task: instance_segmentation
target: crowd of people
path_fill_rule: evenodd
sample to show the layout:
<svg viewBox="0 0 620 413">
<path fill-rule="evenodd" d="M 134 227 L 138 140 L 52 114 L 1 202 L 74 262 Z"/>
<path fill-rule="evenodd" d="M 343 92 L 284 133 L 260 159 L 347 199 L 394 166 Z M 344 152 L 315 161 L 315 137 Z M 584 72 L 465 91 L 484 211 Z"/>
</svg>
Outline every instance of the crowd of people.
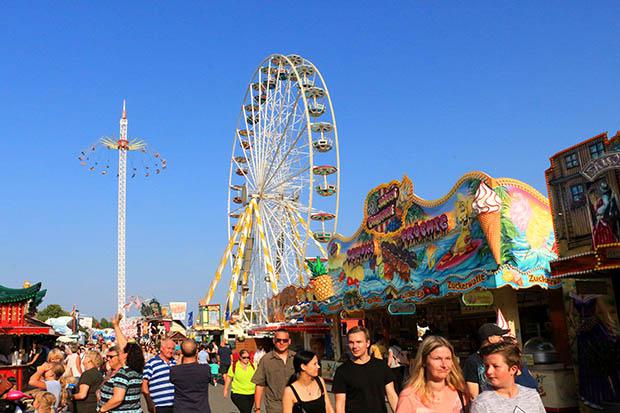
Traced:
<svg viewBox="0 0 620 413">
<path fill-rule="evenodd" d="M 266 353 L 261 349 L 253 354 L 243 349 L 235 353 L 226 343 L 201 345 L 190 339 L 184 340 L 180 346 L 166 338 L 162 339 L 158 353 L 154 354 L 122 334 L 118 315 L 113 322 L 116 334 L 116 343 L 90 345 L 84 348 L 73 345 L 63 350 L 56 348 L 36 354 L 43 358 L 27 381 L 34 392 L 34 409 L 38 413 L 66 412 L 81 413 L 108 412 L 139 413 L 145 400 L 149 413 L 172 413 L 211 412 L 209 401 L 209 387 L 223 383 L 223 397 L 229 397 L 240 413 L 387 413 L 389 406 L 394 413 L 497 413 L 510 412 L 541 413 L 545 411 L 536 388 L 537 384 L 528 371 L 516 340 L 495 324 L 485 324 L 479 329 L 480 349 L 460 364 L 451 343 L 441 336 L 429 335 L 420 344 L 414 358 L 400 348 L 394 339 L 383 352 L 371 343 L 369 331 L 359 325 L 347 332 L 347 360 L 337 368 L 331 388 L 335 401 L 334 406 L 327 394 L 327 386 L 320 374 L 320 362 L 316 353 L 305 350 L 292 352 L 290 334 L 284 329 L 274 332 L 272 351 Z"/>
</svg>

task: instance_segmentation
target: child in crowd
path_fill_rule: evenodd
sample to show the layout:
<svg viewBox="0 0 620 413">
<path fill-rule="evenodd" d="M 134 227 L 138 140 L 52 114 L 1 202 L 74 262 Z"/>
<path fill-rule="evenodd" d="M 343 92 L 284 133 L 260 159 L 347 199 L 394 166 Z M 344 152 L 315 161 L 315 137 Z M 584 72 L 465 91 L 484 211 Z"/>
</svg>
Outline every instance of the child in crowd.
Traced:
<svg viewBox="0 0 620 413">
<path fill-rule="evenodd" d="M 211 369 L 211 373 L 213 380 L 213 385 L 216 386 L 217 386 L 217 381 L 220 377 L 219 370 L 219 364 L 216 363 L 218 362 L 213 362 L 209 364 Z"/>
<path fill-rule="evenodd" d="M 33 405 L 35 413 L 54 413 L 54 406 L 56 402 L 56 397 L 52 393 L 44 391 L 40 391 L 35 395 Z"/>
<path fill-rule="evenodd" d="M 511 413 L 515 412 L 532 413 L 546 413 L 538 392 L 534 389 L 528 388 L 515 383 L 515 377 L 519 371 L 521 363 L 521 349 L 511 340 L 504 340 L 500 342 L 484 347 L 479 351 L 484 361 L 486 378 L 494 390 L 482 392 L 473 402 L 471 413 Z"/>
<path fill-rule="evenodd" d="M 61 400 L 61 396 L 63 389 L 60 379 L 64 373 L 65 369 L 63 364 L 59 363 L 51 363 L 47 362 L 36 368 L 37 369 L 34 374 L 29 378 L 29 385 L 36 388 L 43 390 L 52 394 L 55 398 L 55 403 L 54 407 L 58 408 Z"/>
</svg>

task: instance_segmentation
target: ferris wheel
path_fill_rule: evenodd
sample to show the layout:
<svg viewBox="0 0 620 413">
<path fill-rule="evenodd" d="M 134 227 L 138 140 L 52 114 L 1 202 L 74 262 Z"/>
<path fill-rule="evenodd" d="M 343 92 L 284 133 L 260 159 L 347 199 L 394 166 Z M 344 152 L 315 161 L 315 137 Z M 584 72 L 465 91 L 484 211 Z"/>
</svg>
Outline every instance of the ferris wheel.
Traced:
<svg viewBox="0 0 620 413">
<path fill-rule="evenodd" d="M 239 295 L 239 317 L 252 324 L 268 321 L 267 299 L 289 285 L 304 285 L 311 274 L 305 262 L 306 257 L 327 258 L 324 246 L 336 231 L 338 219 L 340 176 L 338 133 L 331 99 L 325 82 L 319 70 L 308 60 L 300 56 L 274 54 L 265 59 L 256 70 L 246 90 L 233 138 L 228 187 L 228 243 L 209 290 L 202 303 L 209 304 L 228 262 L 230 270 L 230 280 L 226 308 L 230 314 L 234 308 L 235 295 Z"/>
</svg>

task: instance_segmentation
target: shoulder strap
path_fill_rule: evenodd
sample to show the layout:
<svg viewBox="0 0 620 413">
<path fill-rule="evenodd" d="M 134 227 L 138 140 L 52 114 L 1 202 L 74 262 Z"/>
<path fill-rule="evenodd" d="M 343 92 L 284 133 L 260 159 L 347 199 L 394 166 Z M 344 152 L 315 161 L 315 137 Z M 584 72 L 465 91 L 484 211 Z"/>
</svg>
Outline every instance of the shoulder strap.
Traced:
<svg viewBox="0 0 620 413">
<path fill-rule="evenodd" d="M 233 375 L 235 372 L 236 374 L 236 370 L 237 362 L 239 361 L 234 361 L 232 368 Z"/>
<path fill-rule="evenodd" d="M 301 400 L 297 392 L 292 384 L 289 386 L 293 392 L 295 397 L 297 401 L 297 402 L 301 403 Z"/>
<path fill-rule="evenodd" d="M 315 378 L 315 379 L 317 382 L 321 392 L 321 395 L 324 395 L 324 388 L 320 378 L 318 376 L 316 377 Z"/>
</svg>

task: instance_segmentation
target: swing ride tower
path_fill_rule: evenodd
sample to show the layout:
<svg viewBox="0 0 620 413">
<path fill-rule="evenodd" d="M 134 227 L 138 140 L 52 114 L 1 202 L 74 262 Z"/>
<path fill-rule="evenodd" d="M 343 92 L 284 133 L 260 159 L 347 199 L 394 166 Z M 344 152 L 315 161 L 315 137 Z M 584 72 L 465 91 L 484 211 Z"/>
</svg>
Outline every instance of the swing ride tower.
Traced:
<svg viewBox="0 0 620 413">
<path fill-rule="evenodd" d="M 147 143 L 140 139 L 129 140 L 127 135 L 128 123 L 126 112 L 126 103 L 124 99 L 121 120 L 120 118 L 119 138 L 109 137 L 103 137 L 80 154 L 78 158 L 83 166 L 87 167 L 92 172 L 107 175 L 113 162 L 113 153 L 118 151 L 118 201 L 117 210 L 118 214 L 117 227 L 118 234 L 117 257 L 117 312 L 124 316 L 126 307 L 126 201 L 127 171 L 131 170 L 131 179 L 140 176 L 149 177 L 152 173 L 159 174 L 167 168 L 167 161 L 156 152 L 152 154 L 147 150 Z M 128 153 L 133 151 L 137 154 L 133 158 L 141 158 L 137 163 L 128 165 Z"/>
</svg>

